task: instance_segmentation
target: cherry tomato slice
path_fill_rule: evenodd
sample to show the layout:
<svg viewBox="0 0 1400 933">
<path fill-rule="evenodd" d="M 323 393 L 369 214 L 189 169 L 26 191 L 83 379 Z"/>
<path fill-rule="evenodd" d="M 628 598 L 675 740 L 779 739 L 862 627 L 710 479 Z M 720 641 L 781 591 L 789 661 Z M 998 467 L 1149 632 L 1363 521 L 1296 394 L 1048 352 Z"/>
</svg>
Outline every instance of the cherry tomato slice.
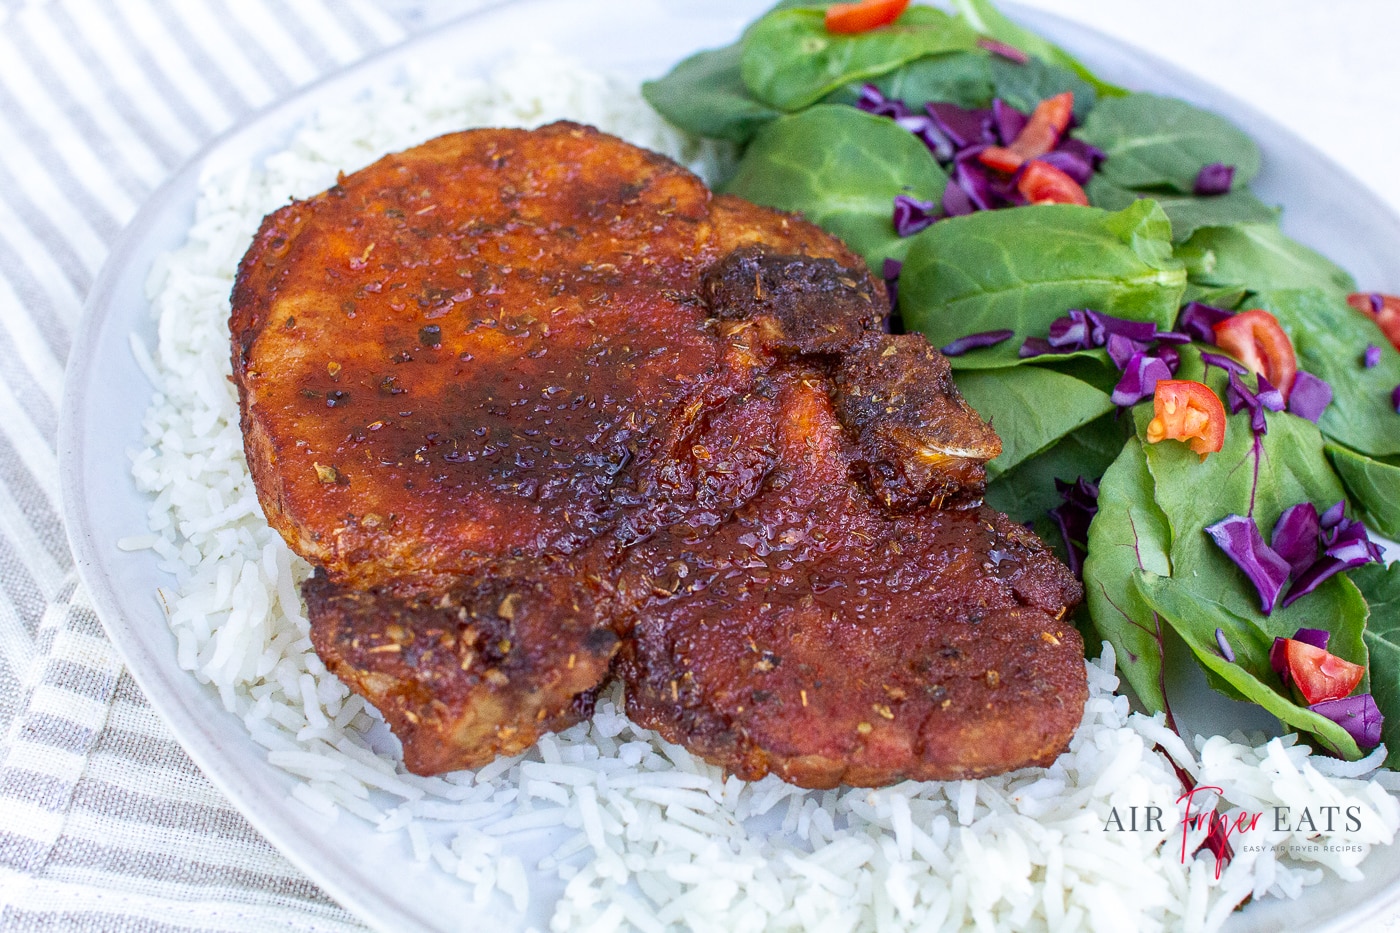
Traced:
<svg viewBox="0 0 1400 933">
<path fill-rule="evenodd" d="M 1007 147 L 995 146 L 989 146 L 977 154 L 978 160 L 983 164 L 995 170 L 1009 174 L 1015 172 L 1025 161 L 1022 157 Z"/>
<path fill-rule="evenodd" d="M 1275 318 L 1265 310 L 1255 309 L 1241 312 L 1214 326 L 1217 345 L 1235 357 L 1251 371 L 1265 376 L 1287 402 L 1297 373 L 1296 356 L 1290 340 Z"/>
<path fill-rule="evenodd" d="M 1364 666 L 1349 662 L 1325 650 L 1295 639 L 1285 639 L 1284 653 L 1290 678 L 1308 705 L 1345 697 L 1353 691 L 1360 682 L 1365 672 Z"/>
<path fill-rule="evenodd" d="M 1149 443 L 1157 443 L 1167 438 L 1182 441 L 1203 460 L 1208 454 L 1221 450 L 1224 443 L 1226 415 L 1221 401 L 1209 387 L 1201 383 L 1187 380 L 1161 380 L 1156 385 L 1153 402 L 1154 415 L 1147 428 L 1146 438 Z"/>
<path fill-rule="evenodd" d="M 1375 293 L 1355 293 L 1348 296 L 1348 303 L 1374 320 L 1386 338 L 1396 349 L 1400 351 L 1400 297 Z M 1373 303 L 1373 297 L 1378 300 Z"/>
<path fill-rule="evenodd" d="M 1072 115 L 1074 101 L 1073 92 L 1068 91 L 1040 101 L 1031 115 L 1026 125 L 1008 147 L 1025 160 L 1037 158 L 1053 150 L 1069 124 Z"/>
<path fill-rule="evenodd" d="M 1009 173 L 1014 171 L 1026 162 L 1043 156 L 1054 149 L 1069 124 L 1073 109 L 1073 93 L 1068 91 L 1041 101 L 1036 107 L 1024 128 L 1007 147 L 990 146 L 978 154 L 979 161 L 991 168 Z"/>
<path fill-rule="evenodd" d="M 1067 204 L 1088 205 L 1089 201 L 1082 187 L 1064 172 L 1045 162 L 1035 160 L 1025 164 L 1017 183 L 1017 189 L 1031 204 Z"/>
<path fill-rule="evenodd" d="M 831 33 L 849 35 L 863 33 L 893 23 L 909 7 L 910 0 L 863 0 L 855 3 L 837 3 L 827 9 L 824 22 L 826 30 Z"/>
</svg>

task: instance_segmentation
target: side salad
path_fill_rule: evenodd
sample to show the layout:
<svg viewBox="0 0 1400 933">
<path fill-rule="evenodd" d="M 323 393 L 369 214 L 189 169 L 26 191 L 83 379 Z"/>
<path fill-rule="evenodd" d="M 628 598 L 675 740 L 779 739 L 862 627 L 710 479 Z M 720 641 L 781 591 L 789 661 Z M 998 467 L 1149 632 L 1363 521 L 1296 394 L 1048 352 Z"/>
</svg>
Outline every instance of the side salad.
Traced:
<svg viewBox="0 0 1400 933">
<path fill-rule="evenodd" d="M 1385 741 L 1388 767 L 1400 768 L 1400 563 L 1386 567 L 1371 534 L 1400 538 L 1400 298 L 1360 291 L 1347 271 L 1281 232 L 1278 212 L 1249 191 L 1262 159 L 1254 141 L 1220 116 L 1173 98 L 1129 91 L 1099 78 L 1067 52 L 1008 20 L 987 0 L 952 0 L 953 12 L 891 0 L 836 4 L 784 0 L 746 28 L 732 45 L 694 55 L 643 88 L 649 103 L 682 130 L 735 144 L 742 156 L 720 189 L 805 216 L 840 236 L 891 286 L 895 327 L 922 332 L 951 359 L 961 392 L 1002 434 L 1004 453 L 988 465 L 987 503 L 1034 526 L 1084 580 L 1086 644 L 1113 643 L 1123 677 L 1146 709 L 1172 718 L 1167 676 L 1176 666 L 1198 664 L 1213 690 L 1256 704 L 1333 754 L 1355 760 Z"/>
</svg>

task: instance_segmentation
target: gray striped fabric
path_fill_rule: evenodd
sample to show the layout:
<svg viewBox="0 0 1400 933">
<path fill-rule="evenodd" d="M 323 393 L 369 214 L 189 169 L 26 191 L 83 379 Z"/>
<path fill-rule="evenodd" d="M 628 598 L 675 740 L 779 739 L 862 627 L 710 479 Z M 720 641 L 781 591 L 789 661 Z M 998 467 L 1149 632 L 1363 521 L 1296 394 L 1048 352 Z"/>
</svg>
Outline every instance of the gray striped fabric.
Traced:
<svg viewBox="0 0 1400 933">
<path fill-rule="evenodd" d="M 355 0 L 0 0 L 0 930 L 122 931 L 227 930 L 357 931 L 363 927 L 280 856 L 217 792 L 180 749 L 130 679 L 105 635 L 75 575 L 59 516 L 55 441 L 63 371 L 83 302 L 106 253 L 142 201 L 205 141 L 283 95 L 432 23 L 481 5 L 481 0 L 426 4 Z"/>
</svg>

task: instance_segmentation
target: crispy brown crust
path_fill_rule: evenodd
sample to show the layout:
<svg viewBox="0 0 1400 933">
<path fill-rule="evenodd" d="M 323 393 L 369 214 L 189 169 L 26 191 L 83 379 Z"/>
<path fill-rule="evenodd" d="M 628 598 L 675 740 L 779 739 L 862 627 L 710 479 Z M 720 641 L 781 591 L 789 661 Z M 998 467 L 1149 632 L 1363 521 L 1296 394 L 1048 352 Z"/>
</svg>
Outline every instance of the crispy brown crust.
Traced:
<svg viewBox="0 0 1400 933">
<path fill-rule="evenodd" d="M 313 645 L 332 671 L 382 712 L 403 745 L 406 765 L 415 773 L 430 774 L 484 765 L 499 755 L 519 754 L 548 732 L 566 728 L 591 714 L 594 692 L 606 674 L 619 639 L 596 611 L 596 588 L 586 568 L 545 564 L 526 567 L 500 566 L 450 589 L 407 596 L 380 590 L 360 590 L 336 585 L 319 573 L 302 586 L 312 624 Z"/>
<path fill-rule="evenodd" d="M 778 253 L 760 245 L 749 245 L 732 251 L 708 270 L 703 279 L 703 294 L 712 314 L 722 322 L 732 322 L 739 327 L 722 328 L 722 332 L 737 333 L 740 326 L 750 331 L 742 336 L 745 341 L 779 355 L 838 354 L 853 345 L 863 335 L 878 329 L 887 315 L 887 300 L 871 278 L 853 274 L 850 268 L 833 259 Z"/>
<path fill-rule="evenodd" d="M 494 557 L 574 553 L 616 524 L 619 499 L 645 483 L 673 417 L 723 371 L 705 308 L 694 294 L 695 264 L 709 235 L 708 192 L 697 178 L 665 159 L 566 122 L 534 132 L 507 130 L 452 134 L 379 161 L 322 194 L 271 215 L 239 269 L 230 324 L 248 457 L 268 519 L 294 547 L 341 582 L 366 587 L 404 576 L 452 578 Z"/>
<path fill-rule="evenodd" d="M 1086 691 L 1078 635 L 1057 619 L 1080 597 L 1078 585 L 1029 532 L 976 504 L 997 437 L 960 399 L 943 358 L 919 337 L 881 334 L 888 302 L 884 287 L 842 243 L 801 219 L 710 192 L 676 164 L 588 128 L 563 122 L 536 131 L 484 130 L 453 134 L 385 159 L 269 216 L 239 268 L 229 329 L 248 460 L 269 523 L 320 569 L 305 587 L 314 645 L 331 670 L 383 711 L 418 774 L 477 766 L 585 717 L 610 669 L 625 679 L 632 716 L 746 778 L 772 772 L 807 786 L 969 776 L 1049 761 L 1076 726 Z"/>
<path fill-rule="evenodd" d="M 775 423 L 778 469 L 732 520 L 701 541 L 664 532 L 629 553 L 618 590 L 632 604 L 635 623 L 618 656 L 618 670 L 628 684 L 628 715 L 749 780 L 771 772 L 808 787 L 973 777 L 1052 760 L 1078 724 L 1087 693 L 1079 634 L 1059 618 L 1082 597 L 1079 584 L 1030 534 L 987 508 L 896 513 L 878 509 L 845 478 L 857 451 L 835 416 L 823 375 L 800 369 L 779 373 Z"/>
<path fill-rule="evenodd" d="M 833 396 L 837 417 L 856 437 L 860 453 L 854 467 L 885 506 L 896 508 L 935 506 L 980 498 L 985 484 L 985 463 L 1001 453 L 1000 438 L 963 399 L 952 380 L 950 363 L 920 334 L 869 335 L 844 353 L 835 367 Z"/>
</svg>

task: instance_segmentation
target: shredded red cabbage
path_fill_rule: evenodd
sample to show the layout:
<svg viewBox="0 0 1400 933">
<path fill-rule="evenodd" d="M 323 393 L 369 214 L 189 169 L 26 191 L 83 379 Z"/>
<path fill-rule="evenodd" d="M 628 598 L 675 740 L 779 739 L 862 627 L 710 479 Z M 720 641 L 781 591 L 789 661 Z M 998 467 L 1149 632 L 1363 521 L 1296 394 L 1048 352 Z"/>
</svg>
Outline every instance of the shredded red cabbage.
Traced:
<svg viewBox="0 0 1400 933">
<path fill-rule="evenodd" d="M 882 277 L 886 286 L 891 308 L 895 308 L 897 301 L 898 280 L 902 270 L 903 263 L 897 259 L 887 258 L 882 263 Z"/>
<path fill-rule="evenodd" d="M 1155 323 L 1135 321 L 1119 318 L 1093 311 L 1084 312 L 1094 325 L 1094 339 L 1100 343 L 1099 334 L 1103 334 L 1105 339 L 1108 334 L 1116 334 L 1136 340 L 1149 341 L 1157 339 L 1158 333 Z"/>
<path fill-rule="evenodd" d="M 1093 171 L 1093 165 L 1081 156 L 1066 149 L 1060 149 L 1041 156 L 1036 160 L 1050 165 L 1058 169 L 1082 186 L 1088 183 Z"/>
<path fill-rule="evenodd" d="M 1094 323 L 1089 316 L 1091 312 L 1084 310 L 1071 310 L 1066 316 L 1055 319 L 1050 325 L 1047 341 L 1050 346 L 1067 352 L 1072 350 L 1087 349 L 1096 345 L 1094 341 Z"/>
<path fill-rule="evenodd" d="M 1235 655 L 1222 629 L 1216 628 L 1215 635 L 1217 645 L 1223 658 L 1229 662 L 1235 662 Z"/>
<path fill-rule="evenodd" d="M 1029 63 L 1029 57 L 1026 53 L 1015 47 L 1000 41 L 986 37 L 978 39 L 978 46 L 991 53 L 1019 64 L 1025 64 Z"/>
<path fill-rule="evenodd" d="M 1248 371 L 1242 364 L 1227 356 L 1203 351 L 1200 355 L 1203 363 L 1208 367 L 1213 365 L 1224 370 L 1228 373 L 1242 375 Z"/>
<path fill-rule="evenodd" d="M 1197 342 L 1213 345 L 1216 343 L 1213 326 L 1231 318 L 1234 312 L 1207 305 L 1193 300 L 1181 310 L 1176 323 L 1176 330 L 1186 333 Z"/>
<path fill-rule="evenodd" d="M 1289 507 L 1282 512 L 1273 529 L 1270 544 L 1274 551 L 1288 563 L 1293 576 L 1299 576 L 1316 560 L 1321 529 L 1318 513 L 1312 502 L 1303 502 Z"/>
<path fill-rule="evenodd" d="M 1119 318 L 1089 309 L 1074 309 L 1051 323 L 1047 339 L 1031 338 L 1038 349 L 1042 345 L 1050 349 L 1042 351 L 1065 353 L 1105 346 L 1114 335 L 1134 343 L 1133 352 L 1147 349 L 1150 344 L 1161 336 L 1152 322 L 1140 322 Z M 1128 349 L 1129 345 L 1119 343 L 1120 352 Z"/>
<path fill-rule="evenodd" d="M 1330 640 L 1330 632 L 1326 630 L 1307 628 L 1299 628 L 1292 637 L 1295 641 L 1302 642 L 1326 651 Z"/>
<path fill-rule="evenodd" d="M 1260 407 L 1269 411 L 1280 411 L 1284 409 L 1285 402 L 1281 391 L 1273 386 L 1264 375 L 1260 374 L 1256 376 L 1257 386 L 1257 397 Z"/>
<path fill-rule="evenodd" d="M 1226 396 L 1226 400 L 1231 414 L 1237 413 L 1243 409 L 1248 409 L 1251 417 L 1251 430 L 1257 438 L 1267 433 L 1267 425 L 1265 411 L 1282 411 L 1285 405 L 1281 392 L 1277 389 L 1261 374 L 1257 376 L 1257 390 L 1250 390 L 1239 373 L 1230 370 Z"/>
<path fill-rule="evenodd" d="M 896 124 L 918 137 L 938 161 L 945 162 L 952 158 L 956 150 L 952 142 L 937 126 L 929 116 L 922 114 L 913 114 L 895 119 Z"/>
<path fill-rule="evenodd" d="M 949 217 L 962 216 L 972 213 L 977 209 L 966 190 L 958 184 L 949 183 L 945 188 L 942 203 L 944 214 Z"/>
<path fill-rule="evenodd" d="M 975 147 L 963 151 L 954 161 L 954 167 L 950 182 L 963 189 L 971 202 L 977 210 L 993 210 L 1000 202 L 998 187 L 994 181 L 990 171 L 977 160 L 976 155 L 980 148 Z"/>
<path fill-rule="evenodd" d="M 1342 726 L 1362 748 L 1372 748 L 1381 742 L 1383 718 L 1371 694 L 1360 694 L 1353 696 L 1319 702 L 1307 708 Z"/>
<path fill-rule="evenodd" d="M 1149 345 L 1145 342 L 1133 340 L 1120 334 L 1110 334 L 1104 345 L 1110 359 L 1120 372 L 1125 370 L 1134 356 L 1147 350 Z"/>
<path fill-rule="evenodd" d="M 997 132 L 999 142 L 1003 145 L 1010 145 L 1024 129 L 1029 119 L 1027 115 L 1007 104 L 1002 99 L 998 98 L 993 101 L 992 112 L 994 126 Z"/>
<path fill-rule="evenodd" d="M 1069 567 L 1076 577 L 1082 577 L 1083 561 L 1087 553 L 1087 538 L 1089 526 L 1097 511 L 1098 485 L 1081 476 L 1073 484 L 1055 479 L 1056 488 L 1063 500 L 1062 504 L 1048 512 L 1059 530 L 1065 546 Z"/>
<path fill-rule="evenodd" d="M 1392 406 L 1397 413 L 1400 413 L 1400 385 L 1398 385 L 1392 390 L 1391 397 Z"/>
<path fill-rule="evenodd" d="M 1166 362 L 1158 357 L 1140 351 L 1134 354 L 1123 369 L 1123 375 L 1111 394 L 1111 400 L 1117 407 L 1128 407 L 1135 404 L 1154 394 L 1158 382 L 1172 378 L 1172 373 Z"/>
<path fill-rule="evenodd" d="M 1327 382 L 1308 372 L 1299 370 L 1296 375 L 1294 384 L 1287 403 L 1288 410 L 1293 414 L 1317 424 L 1333 398 L 1333 391 Z"/>
<path fill-rule="evenodd" d="M 1023 342 L 1018 354 L 1023 358 L 1047 354 L 1062 354 L 1104 346 L 1113 363 L 1123 374 L 1112 395 L 1115 404 L 1121 407 L 1135 404 L 1153 393 L 1158 381 L 1171 378 L 1179 365 L 1180 357 L 1174 347 L 1159 345 L 1189 343 L 1189 336 L 1174 332 L 1158 332 L 1155 323 L 1127 320 L 1088 309 L 1074 309 L 1051 323 L 1047 337 L 1028 337 Z"/>
<path fill-rule="evenodd" d="M 1371 748 L 1379 743 L 1383 718 L 1370 693 L 1310 704 L 1309 709 L 1342 726 L 1362 747 Z M 1280 676 L 1286 688 L 1292 682 L 1287 660 L 1287 639 L 1275 638 L 1269 653 L 1270 666 Z M 1299 628 L 1292 639 L 1326 651 L 1331 633 L 1320 629 Z"/>
<path fill-rule="evenodd" d="M 978 144 L 989 144 L 995 141 L 992 132 L 992 115 L 990 110 L 982 109 L 965 109 L 950 103 L 930 102 L 925 105 L 925 110 L 943 133 L 947 135 L 960 150 Z"/>
<path fill-rule="evenodd" d="M 1286 687 L 1292 682 L 1287 662 L 1287 639 L 1276 637 L 1271 646 L 1269 654 L 1270 665 L 1274 672 L 1278 674 Z"/>
<path fill-rule="evenodd" d="M 896 234 L 901 237 L 908 237 L 930 226 L 937 218 L 936 205 L 931 201 L 922 201 L 903 194 L 894 197 L 893 224 Z"/>
<path fill-rule="evenodd" d="M 950 183 L 945 190 L 942 207 L 945 216 L 961 216 L 977 210 L 990 210 L 1029 203 L 1016 184 L 1020 172 L 1008 176 L 983 164 L 978 157 L 986 147 L 1012 144 L 1030 119 L 1028 115 L 997 98 L 989 109 L 968 109 L 946 102 L 926 102 L 922 112 L 913 111 L 904 100 L 886 97 L 875 84 L 863 85 L 855 103 L 859 110 L 890 119 L 919 138 L 950 175 Z M 1040 158 L 1083 186 L 1106 157 L 1102 150 L 1062 134 L 1054 149 Z"/>
<path fill-rule="evenodd" d="M 1285 607 L 1313 590 L 1333 575 L 1359 565 L 1382 560 L 1381 548 L 1370 540 L 1363 523 L 1345 518 L 1345 499 L 1319 517 L 1311 503 L 1301 503 L 1284 510 L 1274 527 L 1271 546 L 1266 544 L 1251 517 L 1232 515 L 1205 529 L 1222 549 L 1253 583 L 1261 598 L 1262 611 L 1268 616 L 1277 601 L 1283 586 L 1290 578 L 1293 582 L 1281 604 Z"/>
<path fill-rule="evenodd" d="M 1194 182 L 1193 193 L 1199 196 L 1207 196 L 1224 194 L 1230 191 L 1235 170 L 1234 166 L 1218 162 L 1205 165 L 1198 174 Z"/>
<path fill-rule="evenodd" d="M 1081 140 L 1062 135 L 1059 143 L 1053 153 L 1064 153 L 1082 160 L 1095 170 L 1106 160 L 1107 156 L 1102 149 Z"/>
<path fill-rule="evenodd" d="M 867 82 L 862 88 L 855 105 L 860 110 L 878 116 L 896 119 L 910 116 L 911 112 L 905 103 L 899 99 L 886 98 L 879 88 Z"/>
<path fill-rule="evenodd" d="M 1280 676 L 1285 687 L 1292 682 L 1287 660 L 1287 643 L 1290 639 L 1276 637 L 1270 649 L 1269 658 L 1271 668 Z M 1291 640 L 1305 643 L 1325 651 L 1330 639 L 1330 631 L 1308 628 L 1299 628 L 1292 637 Z"/>
<path fill-rule="evenodd" d="M 988 347 L 1001 343 L 1013 336 L 1015 331 L 1007 329 L 988 331 L 970 334 L 957 339 L 940 349 L 945 356 L 960 356 L 973 349 Z"/>
<path fill-rule="evenodd" d="M 1368 345 L 1364 351 L 1362 363 L 1365 368 L 1373 368 L 1378 365 L 1381 359 L 1381 350 L 1379 346 L 1375 345 Z"/>
<path fill-rule="evenodd" d="M 1058 352 L 1044 338 L 1034 337 L 1028 337 L 1023 342 L 1018 352 L 1018 357 L 1025 358 Z"/>
<path fill-rule="evenodd" d="M 1262 612 L 1266 615 L 1271 613 L 1288 578 L 1290 569 L 1288 563 L 1266 544 L 1253 520 L 1247 516 L 1231 515 L 1204 529 L 1233 562 L 1243 571 L 1253 584 L 1260 597 Z"/>
<path fill-rule="evenodd" d="M 1367 530 L 1362 522 L 1344 518 L 1345 499 L 1326 512 L 1320 519 L 1322 552 L 1302 573 L 1295 576 L 1294 581 L 1283 601 L 1285 607 L 1314 590 L 1323 582 L 1336 574 L 1363 564 L 1383 561 L 1383 554 L 1379 546 L 1370 540 Z"/>
</svg>

